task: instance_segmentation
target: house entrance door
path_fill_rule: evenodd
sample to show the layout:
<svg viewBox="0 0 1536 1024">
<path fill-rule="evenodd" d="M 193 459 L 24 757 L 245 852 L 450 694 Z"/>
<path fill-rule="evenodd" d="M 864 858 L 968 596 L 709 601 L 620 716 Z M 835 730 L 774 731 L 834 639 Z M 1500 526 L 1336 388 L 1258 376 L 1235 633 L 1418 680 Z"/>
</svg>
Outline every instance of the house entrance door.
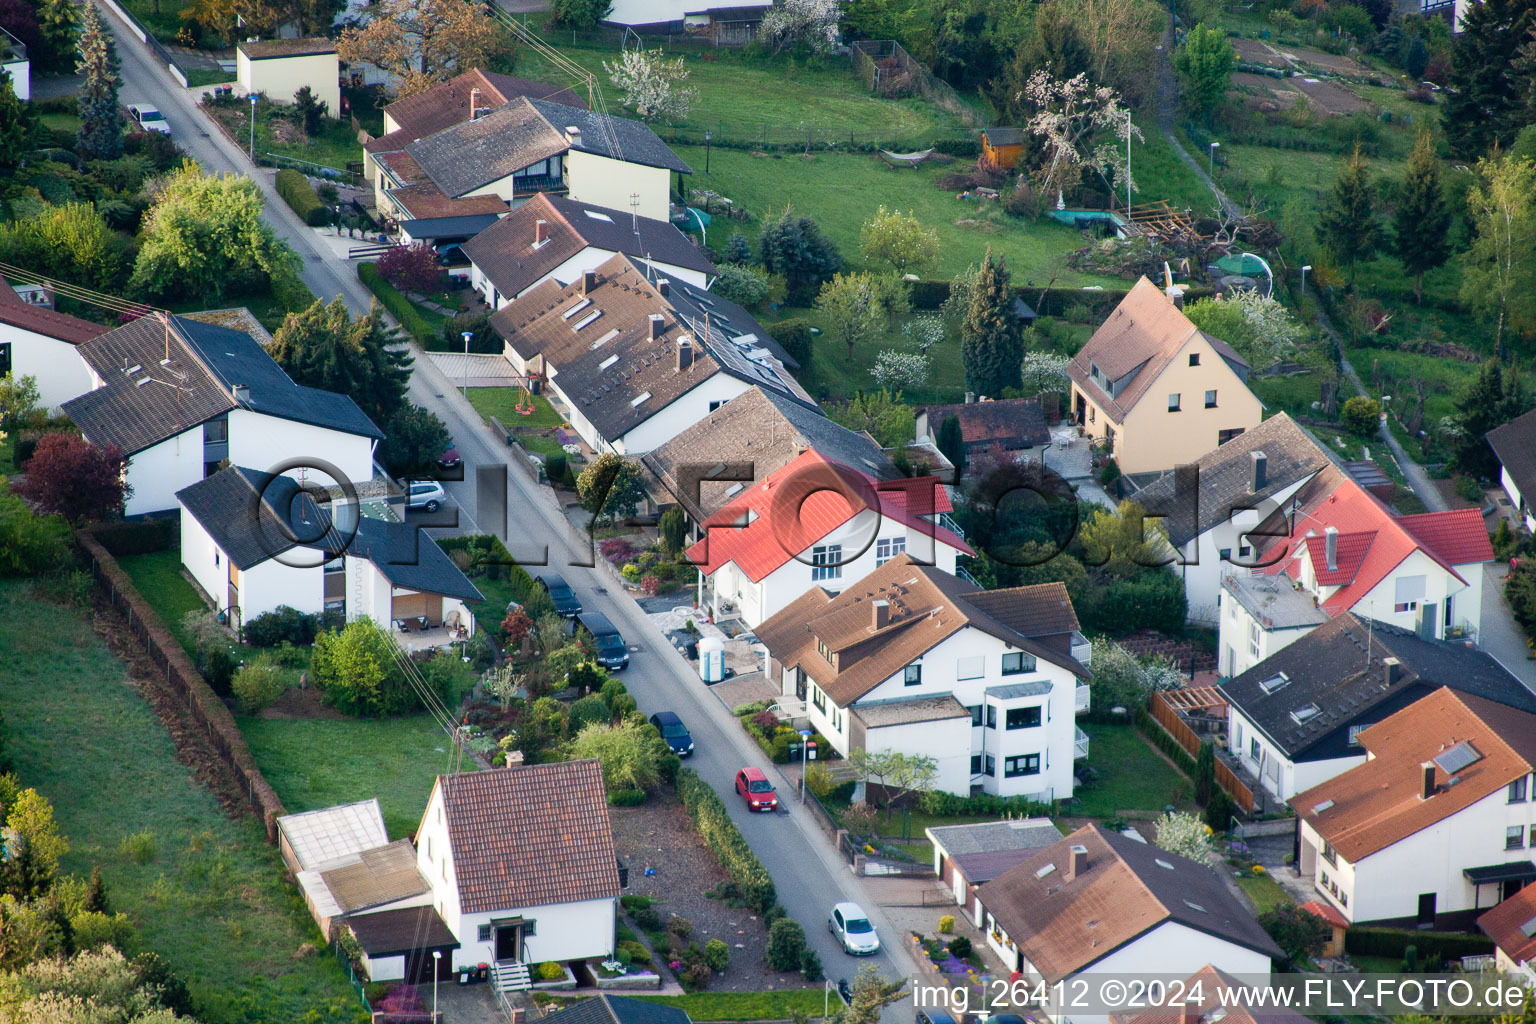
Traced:
<svg viewBox="0 0 1536 1024">
<path fill-rule="evenodd" d="M 1416 921 L 1418 928 L 1424 928 L 1433 927 L 1436 916 L 1436 893 L 1425 893 L 1418 896 L 1418 911 Z"/>
<path fill-rule="evenodd" d="M 519 961 L 521 957 L 521 925 L 504 925 L 496 927 L 495 938 L 494 954 L 497 962 Z"/>
</svg>

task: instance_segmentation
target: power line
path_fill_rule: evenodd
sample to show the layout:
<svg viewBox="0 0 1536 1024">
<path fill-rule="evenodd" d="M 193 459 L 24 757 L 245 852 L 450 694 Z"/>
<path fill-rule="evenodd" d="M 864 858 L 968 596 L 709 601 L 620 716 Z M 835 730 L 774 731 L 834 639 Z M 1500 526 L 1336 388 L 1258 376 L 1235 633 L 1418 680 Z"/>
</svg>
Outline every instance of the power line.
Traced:
<svg viewBox="0 0 1536 1024">
<path fill-rule="evenodd" d="M 6 263 L 0 262 L 0 275 L 23 283 L 42 286 L 73 300 L 113 312 L 143 316 L 155 312 L 170 312 L 157 307 L 132 301 L 59 280 L 32 270 Z"/>
</svg>

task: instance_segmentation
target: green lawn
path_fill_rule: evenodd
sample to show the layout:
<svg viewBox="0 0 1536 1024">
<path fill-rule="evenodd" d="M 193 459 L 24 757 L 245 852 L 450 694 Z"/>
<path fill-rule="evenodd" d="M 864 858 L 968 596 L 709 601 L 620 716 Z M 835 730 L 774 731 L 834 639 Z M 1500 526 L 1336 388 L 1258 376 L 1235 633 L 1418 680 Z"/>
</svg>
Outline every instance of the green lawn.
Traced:
<svg viewBox="0 0 1536 1024">
<path fill-rule="evenodd" d="M 745 141 L 800 142 L 809 127 L 820 145 L 829 137 L 844 141 L 854 132 L 860 142 L 877 139 L 887 144 L 926 144 L 938 131 L 951 138 L 964 130 L 957 120 L 922 99 L 885 100 L 872 95 L 854 76 L 847 58 L 769 58 L 747 53 L 715 51 L 704 54 L 668 54 L 670 60 L 682 55 L 689 74 L 687 86 L 698 91 L 688 118 L 677 126 L 699 133 L 708 128 L 719 138 Z M 594 74 L 610 112 L 623 115 L 622 92 L 613 86 L 601 63 L 618 59 L 620 46 L 570 46 L 556 34 L 549 41 L 560 46 L 563 55 Z M 534 80 L 569 85 L 585 98 L 587 88 L 549 65 L 526 47 L 520 51 L 517 74 Z M 683 158 L 700 172 L 704 165 L 702 149 L 696 161 L 690 154 Z M 667 125 L 656 129 L 667 135 Z"/>
<path fill-rule="evenodd" d="M 1105 817 L 1157 816 L 1168 803 L 1187 809 L 1192 807 L 1192 783 L 1168 762 L 1133 726 L 1092 723 L 1080 723 L 1091 738 L 1089 764 L 1099 770 L 1098 780 L 1092 788 L 1079 788 L 1073 793 L 1078 803 L 1071 809 L 1074 816 Z"/>
<path fill-rule="evenodd" d="M 390 719 L 290 719 L 240 718 L 240 725 L 260 769 L 290 813 L 378 797 L 391 838 L 403 838 L 416 829 L 436 776 L 455 767 L 450 760 L 450 741 L 429 715 L 424 714 Z M 473 762 L 466 756 L 463 767 L 473 771 Z"/>
<path fill-rule="evenodd" d="M 119 564 L 130 577 L 140 592 L 192 658 L 196 657 L 195 643 L 183 627 L 182 619 L 188 612 L 207 610 L 208 606 L 191 583 L 182 575 L 179 549 L 172 549 L 148 554 L 129 556 L 118 559 Z"/>
<path fill-rule="evenodd" d="M 566 420 L 553 409 L 543 395 L 533 397 L 535 411 L 526 417 L 514 411 L 519 399 L 524 393 L 522 389 L 509 387 L 471 388 L 468 394 L 470 402 L 482 416 L 488 419 L 494 416 L 506 429 L 515 434 L 526 449 L 545 457 L 563 451 L 561 444 L 552 434 L 552 430 L 565 424 Z"/>
<path fill-rule="evenodd" d="M 229 73 L 199 68 L 185 70 L 189 88 L 198 88 L 213 85 L 231 83 L 236 81 L 236 75 Z"/>
<path fill-rule="evenodd" d="M 271 97 L 272 102 L 258 104 L 255 144 L 256 154 L 271 153 L 344 171 L 348 162 L 360 160 L 362 151 L 350 122 L 327 117 L 320 132 L 313 136 L 306 136 L 299 125 L 280 114 L 292 112 L 291 97 Z M 221 106 L 209 106 L 206 111 L 218 119 L 242 145 L 247 145 L 250 137 L 250 105 L 243 101 Z"/>
<path fill-rule="evenodd" d="M 81 876 L 100 865 L 112 906 L 135 920 L 144 946 L 159 952 L 188 984 L 198 1004 L 197 1018 L 210 1024 L 253 1024 L 270 1021 L 355 1022 L 361 1008 L 284 873 L 280 858 L 253 817 L 230 818 L 178 758 L 164 729 L 84 616 L 39 600 L 24 582 L 0 582 L 0 693 L 9 726 L 7 745 L 20 777 L 54 802 L 56 819 L 72 844 L 62 869 Z M 154 856 L 142 864 L 119 852 L 124 838 L 142 831 L 154 837 Z"/>
<path fill-rule="evenodd" d="M 684 995 L 661 996 L 633 995 L 638 999 L 684 1009 L 694 1021 L 780 1020 L 789 1018 L 797 1011 L 820 1017 L 826 1005 L 823 988 L 812 989 L 746 993 L 722 992 L 703 992 Z M 840 997 L 834 990 L 831 994 L 830 1007 L 834 1010 L 843 1004 Z"/>
<path fill-rule="evenodd" d="M 1268 875 L 1257 875 L 1248 874 L 1239 876 L 1234 880 L 1253 905 L 1256 916 L 1264 913 L 1282 904 L 1291 904 L 1295 902 L 1281 885 Z"/>
</svg>

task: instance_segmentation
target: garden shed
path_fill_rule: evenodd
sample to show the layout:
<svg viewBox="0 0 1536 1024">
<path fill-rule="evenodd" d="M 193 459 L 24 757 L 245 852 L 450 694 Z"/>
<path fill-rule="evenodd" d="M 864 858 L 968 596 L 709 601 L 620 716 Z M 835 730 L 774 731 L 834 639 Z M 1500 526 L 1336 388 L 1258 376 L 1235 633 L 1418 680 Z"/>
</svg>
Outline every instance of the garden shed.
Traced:
<svg viewBox="0 0 1536 1024">
<path fill-rule="evenodd" d="M 1023 130 L 1018 127 L 993 127 L 981 131 L 983 156 L 1001 169 L 1008 170 L 1015 166 L 1023 153 Z"/>
<path fill-rule="evenodd" d="M 316 99 L 326 104 L 326 113 L 332 117 L 340 117 L 339 60 L 334 42 L 324 38 L 299 38 L 240 42 L 237 48 L 237 82 L 245 94 L 264 94 L 275 102 L 292 103 L 295 92 L 307 85 Z"/>
</svg>

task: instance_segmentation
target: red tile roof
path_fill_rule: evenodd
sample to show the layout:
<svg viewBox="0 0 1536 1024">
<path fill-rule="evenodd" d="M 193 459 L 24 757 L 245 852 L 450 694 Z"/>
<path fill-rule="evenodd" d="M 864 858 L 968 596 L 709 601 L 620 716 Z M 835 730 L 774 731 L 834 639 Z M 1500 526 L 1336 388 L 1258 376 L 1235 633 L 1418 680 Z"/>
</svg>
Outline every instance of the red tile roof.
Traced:
<svg viewBox="0 0 1536 1024">
<path fill-rule="evenodd" d="M 1431 548 L 1452 566 L 1489 561 L 1495 558 L 1489 534 L 1480 511 L 1472 508 L 1399 517 L 1399 522 L 1425 546 Z"/>
<path fill-rule="evenodd" d="M 730 561 L 756 583 L 862 512 L 875 510 L 968 555 L 974 553 L 959 536 L 920 517 L 953 510 L 947 491 L 935 482 L 909 490 L 877 490 L 877 481 L 865 473 L 829 460 L 812 448 L 737 497 L 704 522 L 705 537 L 688 550 L 688 554 L 708 576 Z M 732 528 L 746 519 L 745 527 Z"/>
<path fill-rule="evenodd" d="M 1415 550 L 1421 550 L 1460 582 L 1467 582 L 1452 567 L 1474 548 L 1465 538 L 1465 526 L 1459 519 L 1452 523 L 1446 522 L 1454 513 L 1439 513 L 1401 518 L 1353 481 L 1348 479 L 1296 516 L 1290 536 L 1267 549 L 1268 574 L 1284 572 L 1298 580 L 1301 574 L 1300 557 L 1309 557 L 1320 585 L 1341 587 L 1322 607 L 1331 615 L 1347 610 L 1373 589 Z M 1326 527 L 1338 529 L 1336 570 L 1326 569 Z M 1436 545 L 1443 540 L 1452 546 L 1449 554 Z"/>
<path fill-rule="evenodd" d="M 1318 900 L 1311 900 L 1301 905 L 1300 909 L 1323 920 L 1332 926 L 1340 928 L 1349 928 L 1349 923 L 1337 909 Z"/>
<path fill-rule="evenodd" d="M 462 913 L 469 914 L 616 897 L 620 886 L 604 785 L 598 760 L 591 759 L 439 776 L 437 786 L 442 795 Z"/>
<path fill-rule="evenodd" d="M 1514 895 L 1498 904 L 1477 919 L 1478 927 L 1494 941 L 1495 945 L 1517 964 L 1536 960 L 1536 885 L 1527 885 Z"/>
<path fill-rule="evenodd" d="M 0 278 L 0 322 L 57 340 L 77 345 L 107 333 L 111 328 L 24 302 L 9 283 Z"/>
</svg>

